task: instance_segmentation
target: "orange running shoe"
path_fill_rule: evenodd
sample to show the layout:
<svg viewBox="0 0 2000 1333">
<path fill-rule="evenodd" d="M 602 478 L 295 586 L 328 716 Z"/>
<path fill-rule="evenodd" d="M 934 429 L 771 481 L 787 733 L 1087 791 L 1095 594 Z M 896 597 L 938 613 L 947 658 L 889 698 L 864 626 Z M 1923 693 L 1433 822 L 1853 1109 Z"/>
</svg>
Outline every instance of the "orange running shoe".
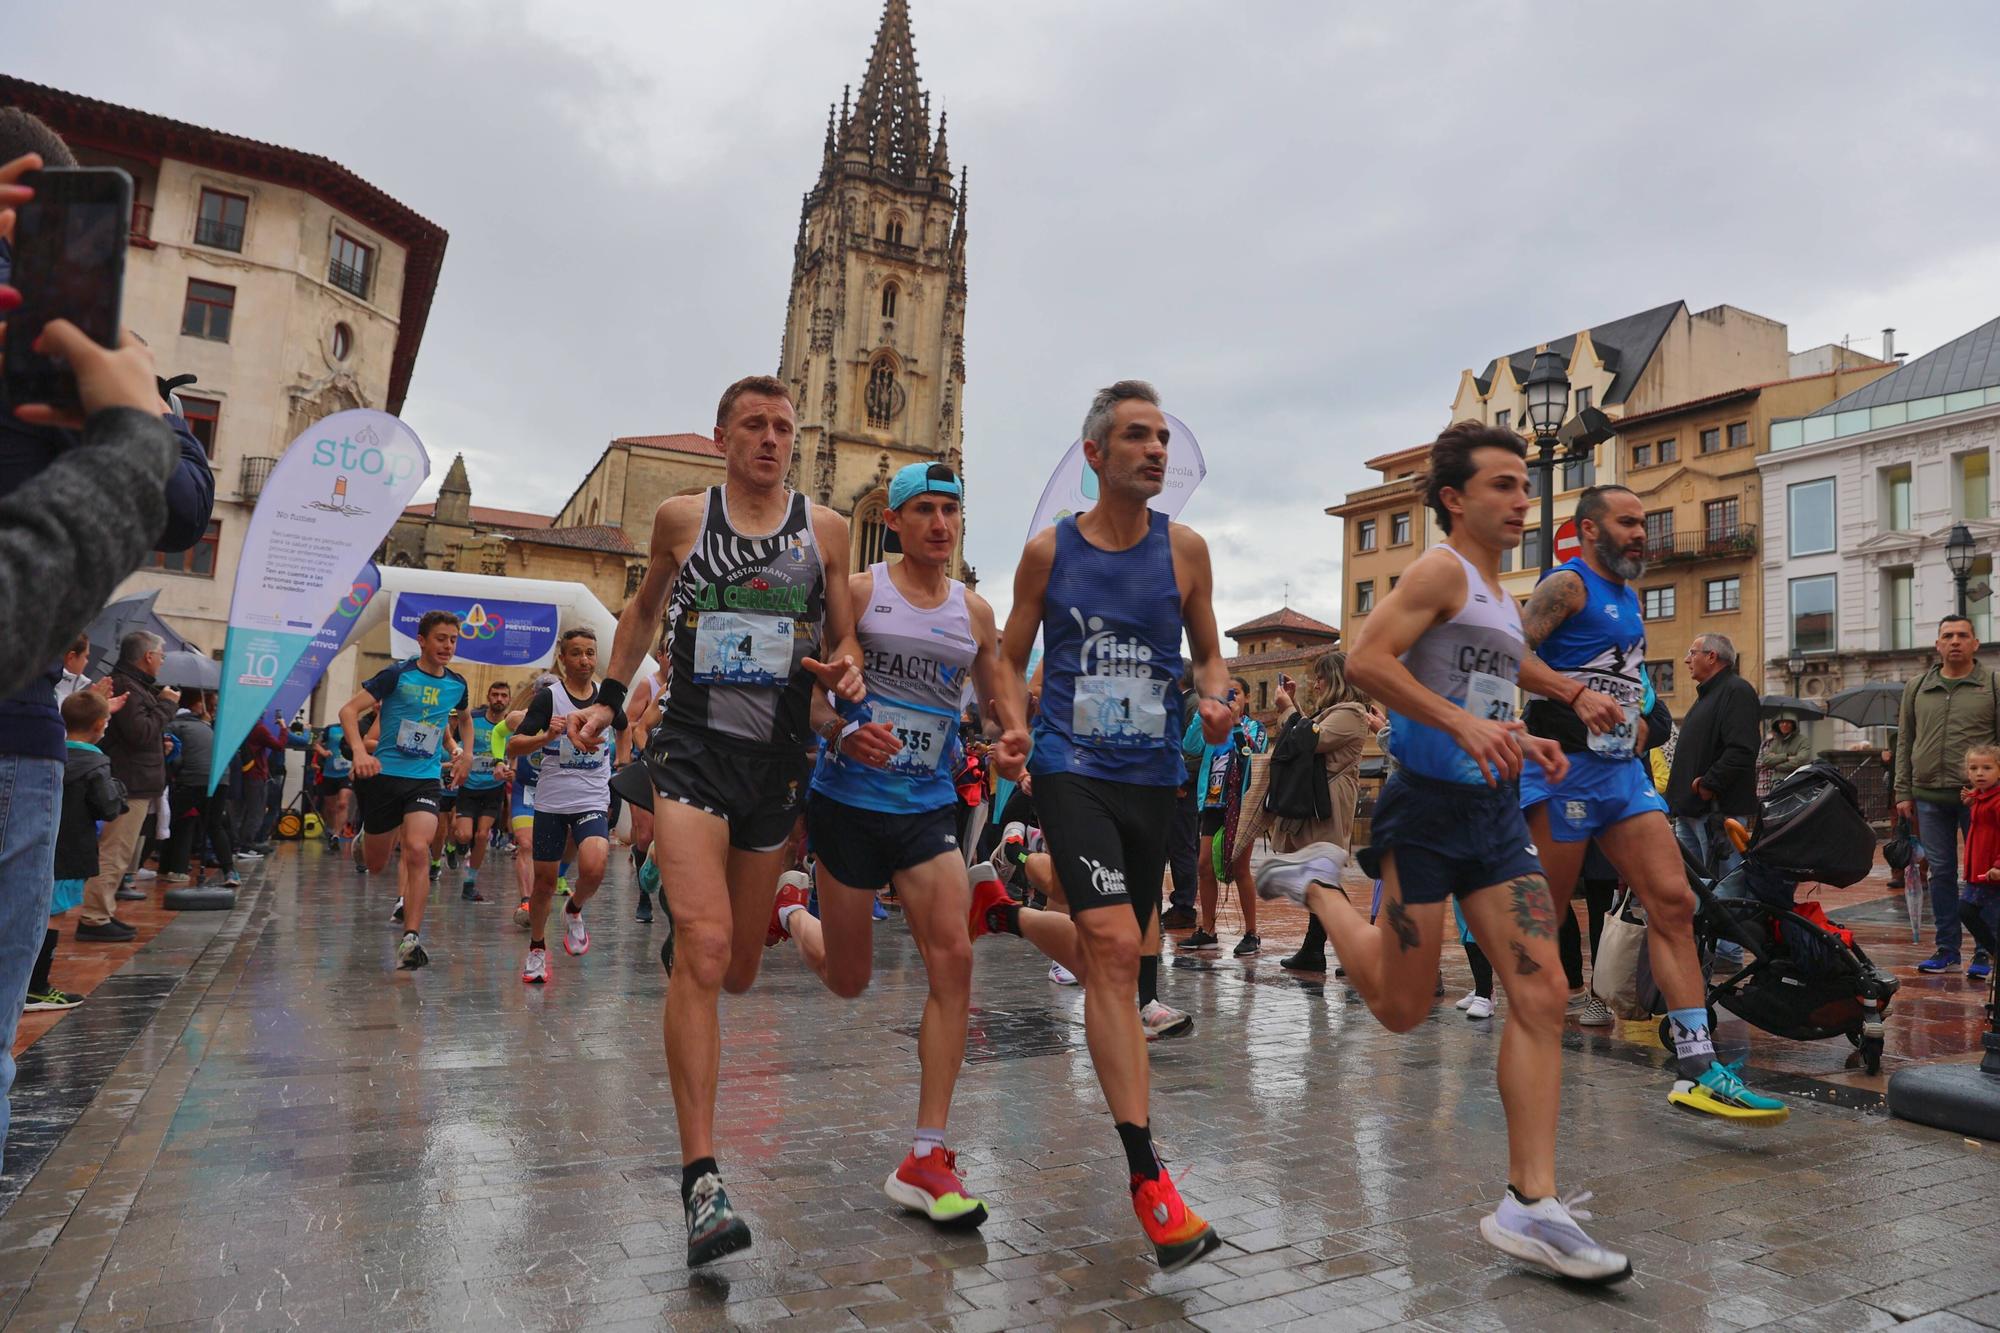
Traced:
<svg viewBox="0 0 2000 1333">
<path fill-rule="evenodd" d="M 888 1197 L 909 1210 L 922 1213 L 940 1226 L 967 1229 L 979 1227 L 988 1216 L 987 1206 L 966 1192 L 955 1166 L 955 1153 L 942 1147 L 935 1147 L 921 1159 L 910 1153 L 887 1179 L 884 1188 Z"/>
<path fill-rule="evenodd" d="M 1135 1211 L 1148 1237 L 1155 1246 L 1157 1261 L 1161 1270 L 1171 1272 L 1186 1267 L 1220 1246 L 1221 1242 L 1210 1225 L 1186 1207 L 1165 1168 L 1155 1180 L 1132 1176 L 1132 1197 Z"/>
<path fill-rule="evenodd" d="M 809 900 L 808 878 L 804 873 L 794 871 L 783 874 L 780 878 L 767 931 L 765 947 L 769 948 L 784 940 L 791 938 L 790 932 L 783 926 L 781 914 L 787 906 L 795 905 L 804 908 Z"/>
<path fill-rule="evenodd" d="M 1012 904 L 1014 900 L 996 874 L 990 862 L 972 866 L 972 897 L 969 919 L 969 937 L 975 940 L 990 932 L 987 923 L 987 914 L 991 908 Z"/>
</svg>

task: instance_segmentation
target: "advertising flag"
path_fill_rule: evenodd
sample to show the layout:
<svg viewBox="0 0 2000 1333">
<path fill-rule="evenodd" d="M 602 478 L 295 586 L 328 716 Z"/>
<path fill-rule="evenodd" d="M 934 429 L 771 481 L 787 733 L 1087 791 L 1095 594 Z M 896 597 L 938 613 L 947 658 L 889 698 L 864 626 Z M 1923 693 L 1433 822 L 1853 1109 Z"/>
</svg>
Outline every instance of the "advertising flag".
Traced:
<svg viewBox="0 0 2000 1333">
<path fill-rule="evenodd" d="M 357 624 L 360 614 L 380 589 L 381 581 L 379 568 L 370 561 L 322 625 L 317 635 L 298 660 L 273 697 L 270 710 L 281 719 L 289 720 L 306 700 L 333 659 L 342 650 Z"/>
<path fill-rule="evenodd" d="M 1060 518 L 1089 508 L 1097 499 L 1097 475 L 1085 464 L 1081 438 L 1072 443 L 1058 464 L 1044 490 L 1030 526 L 1029 537 L 1056 523 Z M 1150 501 L 1151 508 L 1176 518 L 1205 475 L 1205 459 L 1194 435 L 1181 420 L 1169 414 L 1165 417 L 1170 433 L 1165 485 L 1161 494 Z"/>
</svg>

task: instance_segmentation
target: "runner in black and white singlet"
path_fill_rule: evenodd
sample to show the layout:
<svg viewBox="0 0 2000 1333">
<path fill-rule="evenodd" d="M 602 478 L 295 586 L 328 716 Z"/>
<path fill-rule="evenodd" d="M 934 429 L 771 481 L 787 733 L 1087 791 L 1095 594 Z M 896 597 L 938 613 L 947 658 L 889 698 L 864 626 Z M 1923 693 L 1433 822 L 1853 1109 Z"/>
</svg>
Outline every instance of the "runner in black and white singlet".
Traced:
<svg viewBox="0 0 2000 1333">
<path fill-rule="evenodd" d="M 810 696 L 815 688 L 832 690 L 851 708 L 865 697 L 846 574 L 850 535 L 844 518 L 787 487 L 797 426 L 789 391 L 781 380 L 759 375 L 732 384 L 718 404 L 715 439 L 723 449 L 727 480 L 703 494 L 668 498 L 656 513 L 646 575 L 622 614 L 599 703 L 572 716 L 572 736 L 580 745 L 609 744 L 608 729 L 624 726 L 626 686 L 652 642 L 671 588 L 670 653 L 672 684 L 663 720 L 646 744 L 645 759 L 655 790 L 655 847 L 670 932 L 661 956 L 669 971 L 664 1032 L 679 1135 L 690 1266 L 749 1246 L 750 1229 L 731 1207 L 714 1158 L 715 1095 L 720 1063 L 719 993 L 745 991 L 757 976 L 776 887 L 809 780 Z"/>
<path fill-rule="evenodd" d="M 1509 1181 L 1498 1208 L 1480 1222 L 1483 1239 L 1505 1252 L 1571 1279 L 1605 1282 L 1630 1275 L 1628 1259 L 1591 1241 L 1555 1188 L 1555 1162 L 1566 985 L 1559 963 L 1555 912 L 1519 807 L 1518 782 L 1524 759 L 1559 782 L 1568 765 L 1559 746 L 1527 735 L 1517 717 L 1519 680 L 1526 654 L 1518 610 L 1498 577 L 1502 553 L 1519 546 L 1531 498 L 1522 440 L 1504 429 L 1463 421 L 1442 433 L 1431 449 L 1426 499 L 1447 539 L 1418 558 L 1369 616 L 1348 659 L 1349 679 L 1390 709 L 1390 749 L 1398 764 L 1378 799 L 1362 868 L 1382 881 L 1381 919 L 1372 924 L 1348 901 L 1340 887 L 1347 854 L 1332 844 L 1316 844 L 1267 860 L 1258 878 L 1260 892 L 1307 904 L 1324 926 L 1352 985 L 1384 1025 L 1400 1034 L 1423 1022 L 1433 1006 L 1439 955 L 1453 897 L 1506 989 L 1509 1005 L 1497 1073 L 1509 1134 Z"/>
</svg>

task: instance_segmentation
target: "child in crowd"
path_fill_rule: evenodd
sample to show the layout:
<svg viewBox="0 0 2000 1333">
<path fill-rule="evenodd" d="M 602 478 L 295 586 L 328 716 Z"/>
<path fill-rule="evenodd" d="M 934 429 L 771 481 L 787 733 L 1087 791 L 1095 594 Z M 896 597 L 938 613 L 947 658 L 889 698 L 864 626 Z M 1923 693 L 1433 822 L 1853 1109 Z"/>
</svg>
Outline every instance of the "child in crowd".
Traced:
<svg viewBox="0 0 2000 1333">
<path fill-rule="evenodd" d="M 2000 951 L 2000 748 L 1990 744 L 1976 744 L 1968 748 L 1963 761 L 1970 790 L 1965 798 L 1970 810 L 1970 825 L 1966 841 L 1965 869 L 1959 911 L 1962 922 L 1984 953 L 1966 970 L 1968 979 L 1983 980 L 1991 975 L 1993 954 Z"/>
<path fill-rule="evenodd" d="M 59 938 L 58 921 L 82 902 L 84 883 L 98 872 L 98 822 L 113 820 L 124 810 L 124 786 L 112 775 L 110 761 L 97 746 L 107 730 L 111 707 L 101 693 L 88 689 L 74 692 L 62 701 L 61 712 L 67 736 L 63 799 L 54 860 L 55 884 L 50 906 L 50 924 L 28 988 L 26 1012 L 74 1008 L 82 999 L 54 988 L 49 976 Z"/>
</svg>

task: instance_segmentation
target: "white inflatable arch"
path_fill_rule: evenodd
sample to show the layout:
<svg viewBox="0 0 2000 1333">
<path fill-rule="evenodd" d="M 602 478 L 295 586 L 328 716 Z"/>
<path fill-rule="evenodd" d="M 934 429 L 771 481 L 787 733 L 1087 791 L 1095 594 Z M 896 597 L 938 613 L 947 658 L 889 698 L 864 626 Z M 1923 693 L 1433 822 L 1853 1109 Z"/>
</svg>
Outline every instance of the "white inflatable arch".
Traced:
<svg viewBox="0 0 2000 1333">
<path fill-rule="evenodd" d="M 381 588 L 361 613 L 349 639 L 350 648 L 376 627 L 389 623 L 397 595 L 408 592 L 456 598 L 545 603 L 557 607 L 559 628 L 585 626 L 596 632 L 600 646 L 600 666 L 607 664 L 618 620 L 584 583 L 525 579 L 397 566 L 380 564 Z M 655 661 L 649 653 L 634 678 L 641 678 L 657 669 Z"/>
</svg>

